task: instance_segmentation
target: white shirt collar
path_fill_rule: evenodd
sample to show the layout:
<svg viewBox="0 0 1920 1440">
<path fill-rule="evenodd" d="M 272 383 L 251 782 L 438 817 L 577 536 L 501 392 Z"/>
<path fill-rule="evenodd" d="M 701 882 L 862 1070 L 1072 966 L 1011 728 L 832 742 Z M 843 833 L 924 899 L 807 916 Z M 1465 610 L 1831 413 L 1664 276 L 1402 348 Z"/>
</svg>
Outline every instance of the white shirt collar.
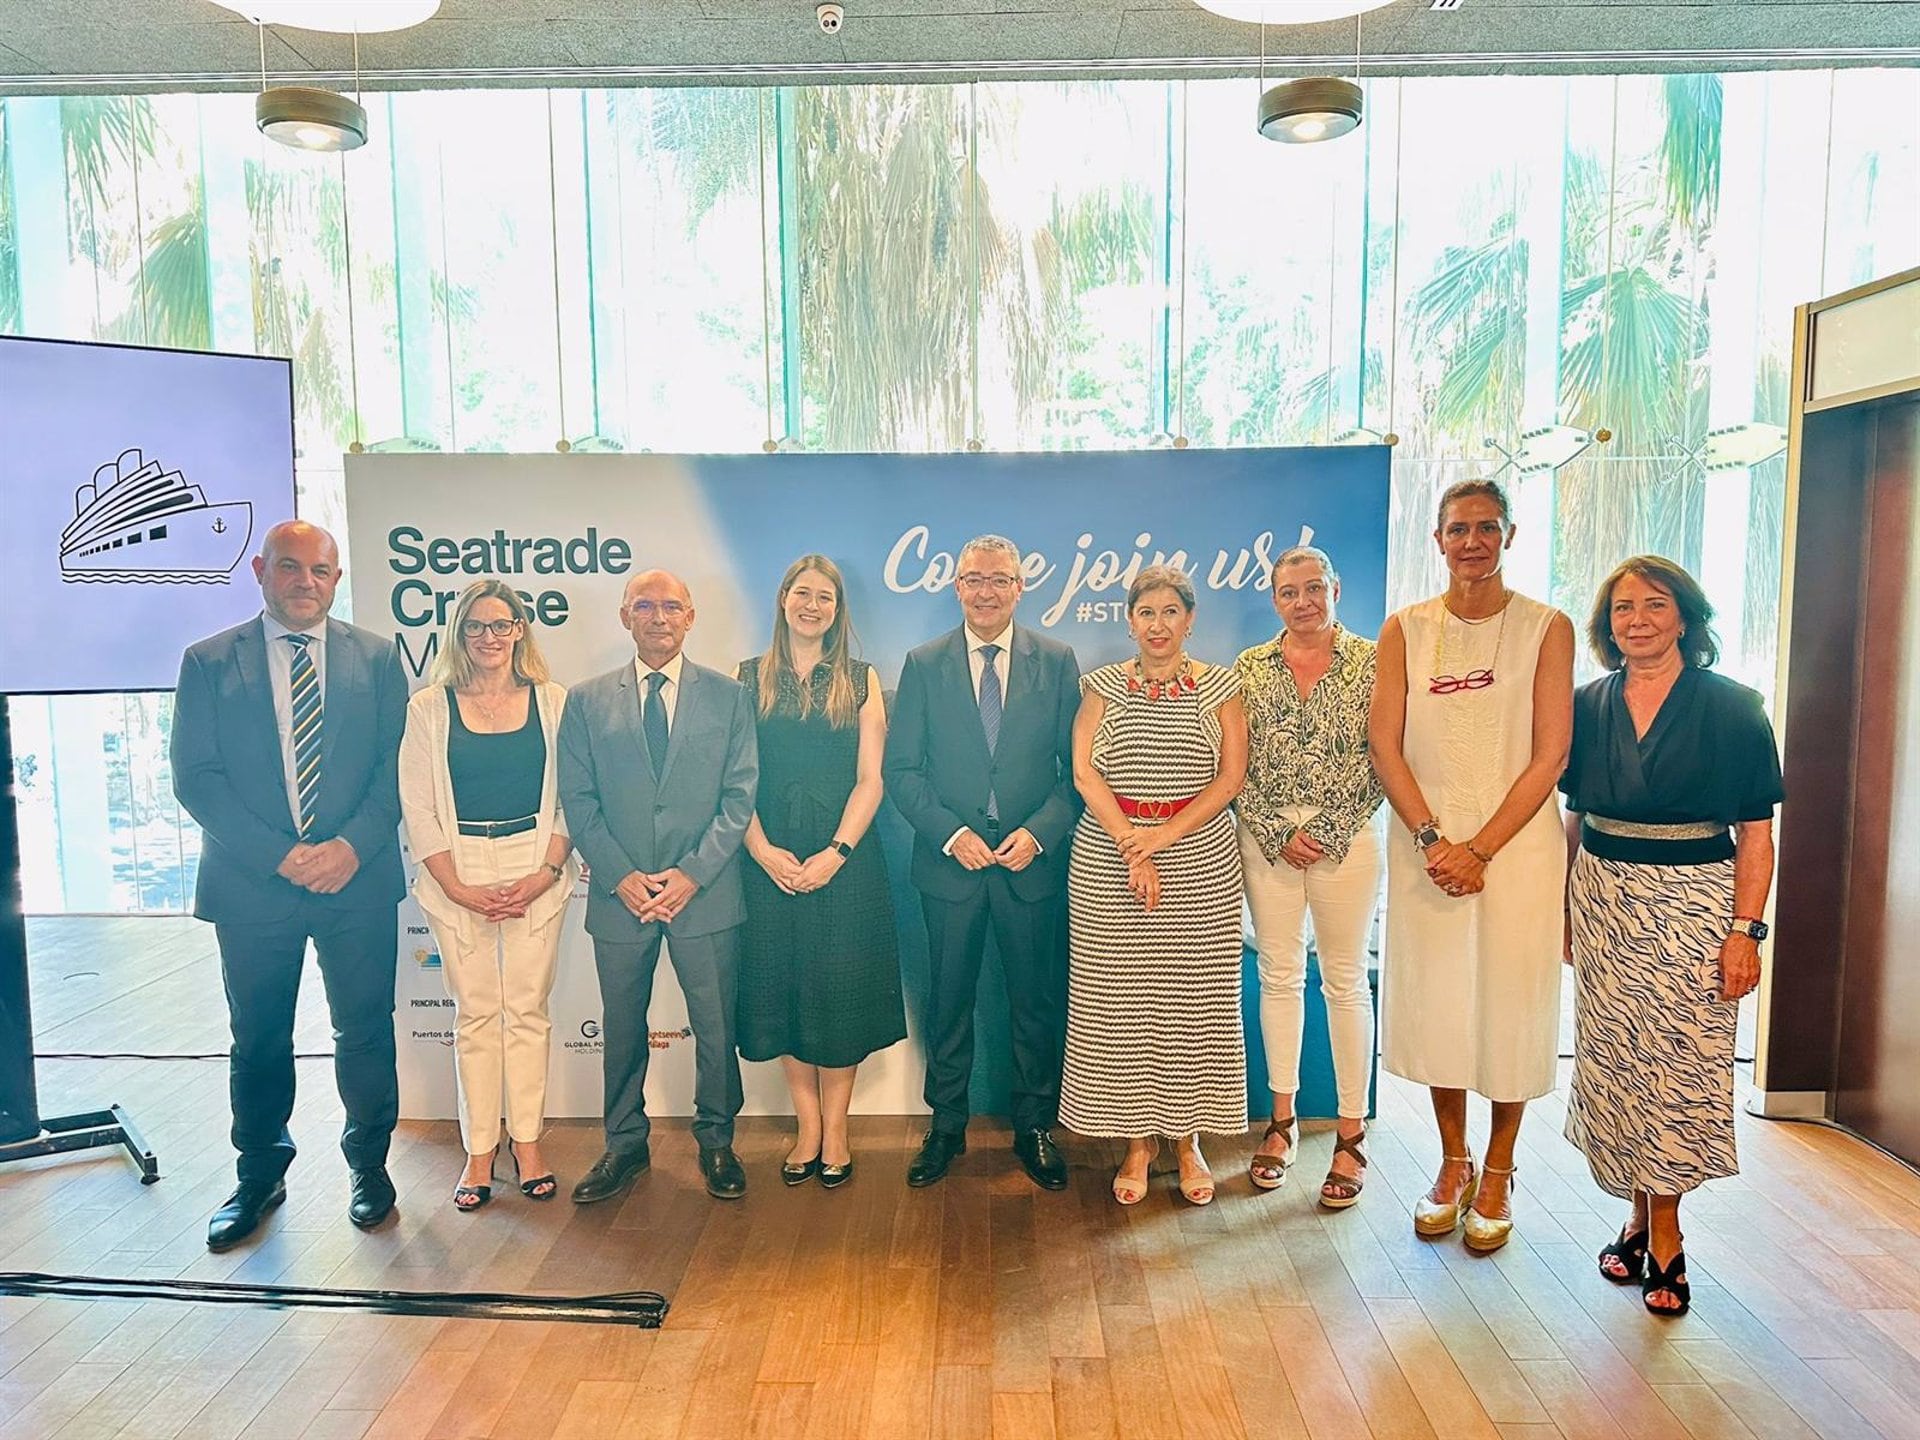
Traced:
<svg viewBox="0 0 1920 1440">
<path fill-rule="evenodd" d="M 658 672 L 665 675 L 668 684 L 677 688 L 680 683 L 682 670 L 684 663 L 684 651 L 676 653 Z M 655 672 L 636 654 L 634 665 L 637 682 L 644 688 L 647 675 Z"/>
<path fill-rule="evenodd" d="M 265 638 L 270 645 L 288 635 L 298 634 L 307 636 L 311 641 L 324 643 L 328 617 L 324 617 L 312 627 L 297 631 L 285 626 L 276 620 L 270 613 L 263 610 L 261 616 Z"/>
<path fill-rule="evenodd" d="M 1011 636 L 1014 627 L 1014 623 L 1010 620 L 1000 633 L 993 637 L 984 639 L 976 634 L 969 625 L 964 627 L 970 652 L 977 652 L 985 646 L 991 644 L 1000 646 L 1003 653 L 1010 650 Z"/>
</svg>

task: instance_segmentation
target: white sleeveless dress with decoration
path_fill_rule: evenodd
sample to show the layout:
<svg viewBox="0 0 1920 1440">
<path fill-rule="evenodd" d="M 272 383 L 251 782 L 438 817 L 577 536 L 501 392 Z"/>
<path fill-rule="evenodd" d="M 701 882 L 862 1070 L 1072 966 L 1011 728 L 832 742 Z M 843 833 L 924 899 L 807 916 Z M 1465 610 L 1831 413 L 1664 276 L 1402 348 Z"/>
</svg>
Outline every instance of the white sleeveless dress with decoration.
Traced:
<svg viewBox="0 0 1920 1440">
<path fill-rule="evenodd" d="M 1114 842 L 1091 813 L 1083 814 L 1075 834 L 1069 872 L 1070 986 L 1060 1121 L 1079 1135 L 1115 1137 L 1244 1132 L 1248 1114 L 1241 1000 L 1242 914 L 1241 864 L 1231 811 L 1225 811 L 1154 857 L 1161 879 L 1160 903 L 1148 912 L 1127 887 L 1127 868 Z M 1232 666 L 1195 666 L 1192 687 L 1154 698 L 1129 686 L 1130 666 L 1109 665 L 1082 677 L 1082 688 L 1100 693 L 1107 708 L 1093 743 L 1092 760 L 1117 795 L 1142 802 L 1173 802 L 1195 796 L 1218 772 L 1221 738 L 1218 708 L 1240 691 Z"/>
<path fill-rule="evenodd" d="M 1511 842 L 1493 858 L 1480 894 L 1453 898 L 1433 884 L 1404 826 L 1394 826 L 1389 844 L 1385 960 L 1382 976 L 1382 1062 L 1390 1072 L 1429 1087 L 1469 1089 L 1496 1101 L 1528 1101 L 1554 1089 L 1561 987 L 1566 842 L 1558 804 L 1551 793 Z M 1397 615 L 1405 638 L 1407 694 L 1403 752 L 1447 839 L 1467 843 L 1494 812 L 1532 757 L 1533 684 L 1541 645 L 1556 609 L 1516 593 L 1500 615 L 1471 623 L 1452 616 L 1439 596 L 1409 607 Z M 1473 683 L 1490 671 L 1492 683 Z"/>
</svg>

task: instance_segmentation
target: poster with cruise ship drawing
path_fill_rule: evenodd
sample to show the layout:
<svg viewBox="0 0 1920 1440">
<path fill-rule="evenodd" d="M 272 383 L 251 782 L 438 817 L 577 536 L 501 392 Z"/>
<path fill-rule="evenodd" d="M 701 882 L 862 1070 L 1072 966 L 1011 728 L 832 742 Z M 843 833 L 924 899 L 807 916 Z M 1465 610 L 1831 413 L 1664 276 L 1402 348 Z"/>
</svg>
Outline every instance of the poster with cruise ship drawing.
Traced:
<svg viewBox="0 0 1920 1440">
<path fill-rule="evenodd" d="M 92 479 L 75 490 L 75 516 L 58 537 L 62 578 L 68 582 L 169 583 L 227 583 L 246 551 L 252 532 L 251 502 L 210 503 L 201 487 L 189 483 L 179 470 L 168 470 L 133 447 L 95 470 Z"/>
<path fill-rule="evenodd" d="M 250 565 L 268 528 L 295 513 L 292 363 L 284 358 L 0 335 L 0 574 L 7 580 L 7 624 L 0 627 L 0 692 L 16 695 L 171 690 L 183 651 L 190 643 L 258 615 L 262 597 Z"/>
</svg>

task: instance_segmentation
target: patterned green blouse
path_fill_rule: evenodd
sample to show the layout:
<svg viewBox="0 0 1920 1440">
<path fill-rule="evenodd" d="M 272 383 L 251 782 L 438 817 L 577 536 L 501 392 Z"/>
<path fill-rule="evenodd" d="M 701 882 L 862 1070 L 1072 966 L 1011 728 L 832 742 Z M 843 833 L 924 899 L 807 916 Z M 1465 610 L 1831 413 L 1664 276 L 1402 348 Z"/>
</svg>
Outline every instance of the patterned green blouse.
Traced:
<svg viewBox="0 0 1920 1440">
<path fill-rule="evenodd" d="M 1379 809 L 1384 795 L 1368 754 L 1368 716 L 1375 670 L 1375 644 L 1336 625 L 1332 666 L 1304 700 L 1281 654 L 1281 637 L 1243 651 L 1236 662 L 1249 729 L 1248 777 L 1235 806 L 1239 820 L 1252 830 L 1269 862 L 1276 863 L 1296 828 L 1281 817 L 1291 807 L 1318 807 L 1321 813 L 1299 828 L 1320 844 L 1335 864 L 1345 860 L 1352 838 Z"/>
</svg>

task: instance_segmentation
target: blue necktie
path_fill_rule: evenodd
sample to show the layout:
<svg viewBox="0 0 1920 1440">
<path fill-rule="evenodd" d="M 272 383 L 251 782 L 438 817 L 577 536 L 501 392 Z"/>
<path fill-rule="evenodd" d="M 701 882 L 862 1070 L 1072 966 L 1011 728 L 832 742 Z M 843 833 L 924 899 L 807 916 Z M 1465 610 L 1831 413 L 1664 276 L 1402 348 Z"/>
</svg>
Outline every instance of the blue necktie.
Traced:
<svg viewBox="0 0 1920 1440">
<path fill-rule="evenodd" d="M 651 765 L 656 781 L 661 777 L 669 739 L 668 722 L 661 690 L 667 678 L 662 672 L 652 672 L 647 675 L 648 692 L 643 703 L 643 727 Z"/>
<path fill-rule="evenodd" d="M 292 710 L 292 738 L 299 809 L 298 822 L 300 835 L 304 840 L 314 827 L 321 774 L 321 753 L 323 734 L 323 705 L 317 673 L 309 648 L 311 636 L 290 634 L 285 637 L 293 648 L 290 667 L 290 690 Z"/>
<path fill-rule="evenodd" d="M 979 653 L 984 661 L 980 680 L 978 701 L 982 725 L 988 750 L 992 754 L 996 752 L 1003 714 L 1003 692 L 1000 678 L 995 662 L 1003 647 L 993 644 L 980 646 Z M 997 799 L 990 786 L 986 813 L 989 819 L 998 820 Z"/>
</svg>

